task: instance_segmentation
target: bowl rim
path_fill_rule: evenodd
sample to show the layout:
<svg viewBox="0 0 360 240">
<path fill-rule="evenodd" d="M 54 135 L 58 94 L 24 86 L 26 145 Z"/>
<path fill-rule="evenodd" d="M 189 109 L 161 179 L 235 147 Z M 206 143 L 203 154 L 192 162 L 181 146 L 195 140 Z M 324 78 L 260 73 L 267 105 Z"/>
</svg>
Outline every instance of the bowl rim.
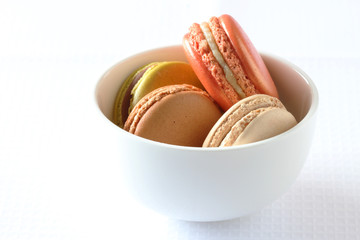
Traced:
<svg viewBox="0 0 360 240">
<path fill-rule="evenodd" d="M 290 129 L 284 132 L 273 137 L 255 142 L 242 145 L 235 146 L 221 147 L 207 147 L 209 148 L 199 147 L 183 146 L 164 143 L 159 142 L 140 137 L 130 133 L 119 127 L 107 118 L 101 110 L 97 99 L 98 91 L 99 86 L 103 78 L 111 71 L 120 64 L 131 59 L 153 52 L 166 51 L 177 48 L 182 48 L 182 45 L 168 45 L 170 46 L 159 47 L 139 52 L 125 58 L 119 61 L 113 65 L 106 71 L 100 77 L 96 83 L 95 87 L 94 96 L 94 100 L 98 111 L 102 116 L 107 121 L 113 125 L 117 131 L 121 131 L 123 135 L 126 134 L 130 137 L 142 142 L 145 144 L 149 144 L 159 148 L 167 148 L 176 150 L 180 150 L 206 152 L 215 152 L 232 151 L 242 149 L 248 149 L 256 147 L 260 145 L 266 144 L 279 138 L 283 138 L 295 132 L 300 130 L 301 126 L 315 117 L 318 110 L 319 104 L 319 93 L 317 88 L 314 82 L 309 75 L 305 73 L 302 69 L 293 63 L 288 60 L 284 58 L 268 52 L 260 51 L 259 52 L 261 56 L 265 56 L 276 60 L 281 62 L 295 70 L 305 81 L 309 85 L 311 93 L 311 103 L 310 107 L 308 111 L 304 117 L 297 125 Z"/>
</svg>

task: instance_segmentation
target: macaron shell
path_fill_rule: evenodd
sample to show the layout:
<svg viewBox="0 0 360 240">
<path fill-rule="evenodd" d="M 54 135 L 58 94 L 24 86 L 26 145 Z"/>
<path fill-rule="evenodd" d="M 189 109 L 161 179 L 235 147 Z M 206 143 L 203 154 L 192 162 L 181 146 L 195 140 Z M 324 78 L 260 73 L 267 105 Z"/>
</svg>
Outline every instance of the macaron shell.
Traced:
<svg viewBox="0 0 360 240">
<path fill-rule="evenodd" d="M 203 144 L 203 147 L 219 147 L 222 141 L 237 121 L 238 121 L 250 112 L 259 108 L 276 107 L 285 109 L 284 105 L 281 102 L 278 98 L 272 97 L 268 95 L 262 94 L 258 94 L 247 97 L 238 102 L 234 105 L 222 115 L 222 117 L 218 120 L 210 131 Z"/>
<path fill-rule="evenodd" d="M 243 117 L 236 122 L 231 128 L 231 129 L 226 135 L 222 141 L 220 145 L 221 146 L 232 146 L 236 140 L 242 133 L 251 122 L 252 121 L 261 114 L 274 108 L 270 107 L 266 107 L 268 108 L 259 108 L 251 111 Z"/>
<path fill-rule="evenodd" d="M 157 93 L 150 93 L 151 97 L 145 96 L 138 104 L 130 115 L 129 120 L 139 121 L 131 129 L 135 135 L 159 142 L 177 145 L 199 147 L 201 147 L 204 140 L 213 125 L 221 117 L 222 112 L 204 91 L 195 91 L 187 89 L 182 91 L 178 89 L 174 90 L 170 90 L 166 95 L 163 91 L 155 90 Z M 174 86 L 170 86 L 159 89 L 171 88 Z M 124 125 L 128 128 L 127 124 Z"/>
<path fill-rule="evenodd" d="M 260 93 L 267 94 L 271 96 L 278 97 L 277 89 L 261 57 L 252 43 L 246 34 L 241 27 L 234 18 L 226 14 L 219 17 L 221 25 L 227 34 L 243 65 L 244 70 L 253 83 Z"/>
<path fill-rule="evenodd" d="M 179 92 L 190 91 L 195 91 L 199 92 L 208 96 L 206 92 L 205 92 L 200 89 L 190 85 L 184 84 L 180 84 L 178 85 L 171 85 L 158 88 L 153 91 L 149 93 L 145 96 L 138 102 L 130 113 L 124 125 L 124 130 L 131 132 L 129 133 L 134 133 L 136 129 L 138 123 L 146 112 L 156 103 L 160 101 L 163 98 L 169 95 L 175 94 Z"/>
<path fill-rule="evenodd" d="M 227 65 L 231 71 L 235 80 L 232 84 L 231 84 L 238 93 L 241 98 L 259 93 L 252 82 L 252 79 L 248 77 L 246 73 L 243 68 L 243 63 L 239 58 L 236 51 L 232 45 L 232 43 L 227 34 L 221 25 L 219 19 L 215 17 L 211 17 L 208 23 L 208 25 L 212 33 L 212 35 L 216 43 L 218 49 Z M 227 78 L 228 82 L 230 80 Z"/>
<path fill-rule="evenodd" d="M 190 65 L 188 63 L 175 61 L 171 61 L 169 62 L 160 62 L 154 67 L 145 72 L 143 76 L 134 87 L 132 91 L 132 98 L 130 104 L 130 111 L 140 100 L 144 96 L 154 90 L 160 87 L 176 84 L 189 84 L 199 88 L 204 89 Z"/>
<path fill-rule="evenodd" d="M 251 121 L 243 131 L 234 141 L 232 145 L 240 145 L 254 142 L 263 140 L 280 134 L 288 130 L 298 124 L 293 115 L 284 109 L 277 108 L 273 108 L 269 110 L 261 113 Z"/>
</svg>

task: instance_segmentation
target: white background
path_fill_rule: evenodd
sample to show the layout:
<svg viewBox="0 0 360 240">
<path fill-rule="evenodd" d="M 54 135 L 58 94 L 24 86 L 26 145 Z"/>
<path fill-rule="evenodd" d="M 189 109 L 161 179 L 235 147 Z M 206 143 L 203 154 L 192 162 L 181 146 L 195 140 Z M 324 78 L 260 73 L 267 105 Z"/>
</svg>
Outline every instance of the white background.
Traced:
<svg viewBox="0 0 360 240">
<path fill-rule="evenodd" d="M 353 0 L 251 1 L 196 1 L 192 0 L 174 1 L 157 0 L 149 1 L 38 1 L 20 1 L 0 0 L 0 239 L 248 239 L 360 239 L 360 173 L 359 126 L 360 110 L 358 96 L 360 67 L 360 1 Z M 117 139 L 109 139 L 95 106 L 94 89 L 98 78 L 113 64 L 130 55 L 148 49 L 168 45 L 181 44 L 182 38 L 191 23 L 205 21 L 212 16 L 218 16 L 226 12 L 237 19 L 258 49 L 289 59 L 308 73 L 319 88 L 321 102 L 317 130 L 311 153 L 301 174 L 288 193 L 255 215 L 230 221 L 213 223 L 192 223 L 168 219 L 140 206 L 129 197 L 119 181 L 117 160 L 113 158 Z"/>
</svg>

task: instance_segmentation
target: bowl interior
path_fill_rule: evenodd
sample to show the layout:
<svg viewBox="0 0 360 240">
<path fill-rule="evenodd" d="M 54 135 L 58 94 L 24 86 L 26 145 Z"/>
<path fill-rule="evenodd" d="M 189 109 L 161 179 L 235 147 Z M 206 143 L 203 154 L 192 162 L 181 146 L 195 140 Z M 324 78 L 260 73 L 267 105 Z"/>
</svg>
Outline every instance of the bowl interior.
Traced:
<svg viewBox="0 0 360 240">
<path fill-rule="evenodd" d="M 304 74 L 299 68 L 285 60 L 281 59 L 268 55 L 262 54 L 262 57 L 274 81 L 278 91 L 280 99 L 287 109 L 289 111 L 294 115 L 299 123 L 307 114 L 314 100 L 312 88 L 307 80 L 309 77 Z"/>
<path fill-rule="evenodd" d="M 153 61 L 169 61 L 174 60 L 183 61 L 187 61 L 183 50 L 181 46 L 171 46 L 169 47 L 161 48 L 148 51 L 132 56 L 118 63 L 108 70 L 101 78 L 96 87 L 96 100 L 99 108 L 106 118 L 112 121 L 113 105 L 119 88 L 128 75 L 141 66 Z M 312 91 L 308 81 L 306 79 L 300 69 L 285 61 L 269 55 L 263 54 L 261 55 L 277 87 L 281 101 L 282 101 L 287 109 L 294 115 L 299 123 L 306 115 L 309 111 L 313 100 Z"/>
</svg>

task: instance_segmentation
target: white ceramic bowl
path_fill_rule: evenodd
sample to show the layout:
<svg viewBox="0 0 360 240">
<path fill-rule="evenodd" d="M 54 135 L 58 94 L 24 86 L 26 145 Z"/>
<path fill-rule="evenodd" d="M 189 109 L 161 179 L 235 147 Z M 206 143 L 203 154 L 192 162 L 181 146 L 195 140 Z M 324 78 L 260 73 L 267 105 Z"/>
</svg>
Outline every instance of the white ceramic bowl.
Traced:
<svg viewBox="0 0 360 240">
<path fill-rule="evenodd" d="M 125 183 L 132 195 L 146 206 L 171 218 L 194 221 L 213 221 L 226 220 L 250 214 L 259 210 L 284 194 L 294 182 L 299 174 L 307 157 L 312 142 L 318 106 L 318 95 L 316 87 L 309 77 L 297 67 L 286 61 L 270 55 L 263 54 L 262 56 L 276 84 L 281 99 L 286 107 L 296 117 L 299 122 L 295 127 L 286 132 L 275 137 L 247 145 L 223 148 L 200 148 L 176 146 L 156 142 L 135 136 L 114 125 L 111 121 L 113 104 L 117 92 L 121 84 L 132 71 L 139 67 L 152 61 L 173 60 L 186 60 L 181 46 L 172 46 L 144 52 L 125 59 L 108 70 L 99 81 L 96 88 L 96 100 L 101 113 L 105 116 L 103 124 L 113 125 L 113 133 L 118 137 L 118 158 L 121 164 L 121 169 L 118 173 L 123 175 Z"/>
</svg>

